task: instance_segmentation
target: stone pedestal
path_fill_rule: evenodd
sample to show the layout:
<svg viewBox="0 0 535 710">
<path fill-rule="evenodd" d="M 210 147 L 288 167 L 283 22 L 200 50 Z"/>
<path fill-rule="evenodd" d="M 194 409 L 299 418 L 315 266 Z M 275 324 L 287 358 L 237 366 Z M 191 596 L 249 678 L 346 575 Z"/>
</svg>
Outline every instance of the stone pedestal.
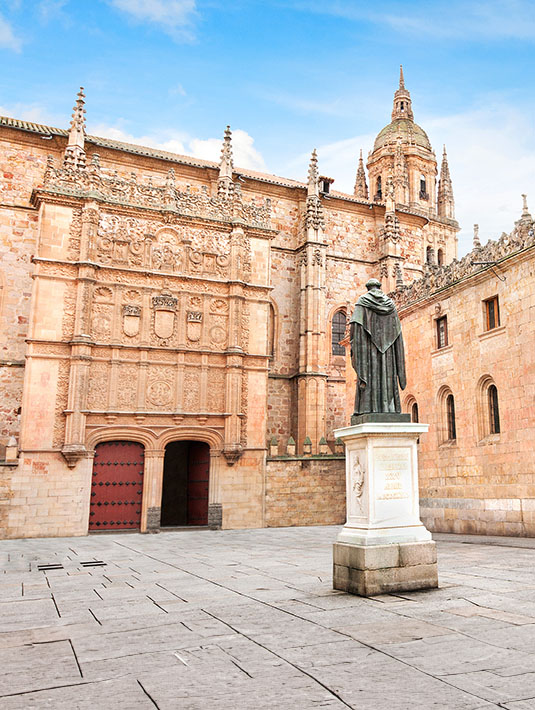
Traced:
<svg viewBox="0 0 535 710">
<path fill-rule="evenodd" d="M 334 545 L 333 587 L 337 589 L 364 596 L 392 592 L 438 587 L 438 579 L 435 544 L 419 517 L 417 447 L 417 438 L 428 430 L 428 425 L 403 421 L 393 422 L 381 422 L 371 421 L 337 430 L 333 434 L 344 442 L 346 449 L 346 484 L 347 520 Z"/>
</svg>

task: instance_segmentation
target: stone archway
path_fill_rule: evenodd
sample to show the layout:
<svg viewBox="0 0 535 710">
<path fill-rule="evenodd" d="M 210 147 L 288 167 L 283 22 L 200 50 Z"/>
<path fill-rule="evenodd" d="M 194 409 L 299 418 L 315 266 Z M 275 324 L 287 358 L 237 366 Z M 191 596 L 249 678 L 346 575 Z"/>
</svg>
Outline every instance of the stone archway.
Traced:
<svg viewBox="0 0 535 710">
<path fill-rule="evenodd" d="M 195 440 L 179 440 L 170 442 L 165 446 L 160 527 L 192 526 L 203 526 L 208 525 L 210 466 L 210 448 L 207 443 Z"/>
</svg>

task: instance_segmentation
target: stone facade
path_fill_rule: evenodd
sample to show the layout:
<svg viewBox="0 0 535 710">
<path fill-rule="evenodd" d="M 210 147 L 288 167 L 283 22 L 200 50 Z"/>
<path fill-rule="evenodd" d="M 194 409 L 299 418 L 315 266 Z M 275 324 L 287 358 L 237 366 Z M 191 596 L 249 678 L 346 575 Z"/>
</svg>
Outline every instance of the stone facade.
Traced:
<svg viewBox="0 0 535 710">
<path fill-rule="evenodd" d="M 349 421 L 355 379 L 346 354 L 332 340 L 332 323 L 337 312 L 346 315 L 369 277 L 381 275 L 386 290 L 417 279 L 440 248 L 446 263 L 457 254 L 451 183 L 438 189 L 433 178 L 437 171 L 435 155 L 411 117 L 398 118 L 400 96 L 411 102 L 402 81 L 395 97 L 393 118 L 367 162 L 375 183 L 380 175 L 385 194 L 369 194 L 363 164 L 359 165 L 354 195 L 332 191 L 330 179 L 322 177 L 314 151 L 306 183 L 233 168 L 231 130 L 226 130 L 219 164 L 86 135 L 83 91 L 78 95 L 69 131 L 0 117 L 0 248 L 2 252 L 0 317 L 3 351 L 1 362 L 0 457 L 11 442 L 19 449 L 18 459 L 0 464 L 0 522 L 5 536 L 87 534 L 94 451 L 100 441 L 137 441 L 145 446 L 140 530 L 158 530 L 166 445 L 174 441 L 205 441 L 210 447 L 208 524 L 229 528 L 342 522 L 344 461 L 337 451 L 332 431 Z M 429 178 L 425 195 L 412 199 L 423 171 Z M 442 209 L 441 194 L 451 200 L 447 213 Z"/>
<path fill-rule="evenodd" d="M 433 531 L 503 535 L 535 536 L 535 466 L 533 456 L 533 442 L 535 434 L 535 225 L 524 200 L 524 209 L 512 232 L 481 247 L 476 228 L 473 252 L 443 268 L 429 267 L 424 277 L 394 294 L 401 316 L 407 350 L 408 386 L 404 393 L 404 411 L 411 412 L 416 403 L 419 420 L 430 424 L 429 434 L 422 435 L 419 448 L 421 513 L 424 524 Z M 438 342 L 437 322 L 446 322 L 446 340 Z"/>
</svg>

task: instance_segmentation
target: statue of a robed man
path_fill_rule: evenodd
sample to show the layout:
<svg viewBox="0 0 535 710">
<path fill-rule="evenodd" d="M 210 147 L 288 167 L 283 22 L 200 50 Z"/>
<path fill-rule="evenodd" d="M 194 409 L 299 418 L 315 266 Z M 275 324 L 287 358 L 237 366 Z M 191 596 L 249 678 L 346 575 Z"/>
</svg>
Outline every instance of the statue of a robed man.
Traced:
<svg viewBox="0 0 535 710">
<path fill-rule="evenodd" d="M 404 348 L 400 321 L 393 301 L 380 290 L 381 283 L 376 279 L 372 279 L 365 284 L 369 292 L 359 298 L 350 321 L 350 332 L 352 363 L 358 378 L 356 391 L 354 416 L 370 413 L 401 413 L 401 406 L 398 385 L 404 390 L 406 383 Z"/>
</svg>

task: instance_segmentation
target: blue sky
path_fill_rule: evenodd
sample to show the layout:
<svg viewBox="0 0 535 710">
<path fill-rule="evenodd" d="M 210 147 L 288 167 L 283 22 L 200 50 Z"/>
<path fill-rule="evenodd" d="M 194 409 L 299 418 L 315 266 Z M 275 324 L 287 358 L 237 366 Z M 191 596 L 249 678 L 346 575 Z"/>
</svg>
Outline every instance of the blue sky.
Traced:
<svg viewBox="0 0 535 710">
<path fill-rule="evenodd" d="M 447 144 L 461 233 L 460 254 L 469 249 L 473 222 L 479 222 L 482 240 L 510 230 L 521 212 L 521 192 L 526 192 L 535 213 L 535 3 L 520 1 L 381 2 L 373 8 L 369 3 L 331 0 L 206 0 L 0 0 L 0 113 L 67 127 L 78 86 L 86 87 L 88 132 L 151 145 L 217 160 L 224 127 L 228 122 L 234 130 L 235 164 L 304 180 L 310 150 L 318 148 L 321 172 L 335 178 L 335 188 L 351 192 L 359 149 L 369 150 L 378 131 L 389 122 L 393 92 L 397 84 L 399 63 L 403 63 L 407 88 L 411 91 L 416 121 L 427 131 L 438 156 Z"/>
</svg>

